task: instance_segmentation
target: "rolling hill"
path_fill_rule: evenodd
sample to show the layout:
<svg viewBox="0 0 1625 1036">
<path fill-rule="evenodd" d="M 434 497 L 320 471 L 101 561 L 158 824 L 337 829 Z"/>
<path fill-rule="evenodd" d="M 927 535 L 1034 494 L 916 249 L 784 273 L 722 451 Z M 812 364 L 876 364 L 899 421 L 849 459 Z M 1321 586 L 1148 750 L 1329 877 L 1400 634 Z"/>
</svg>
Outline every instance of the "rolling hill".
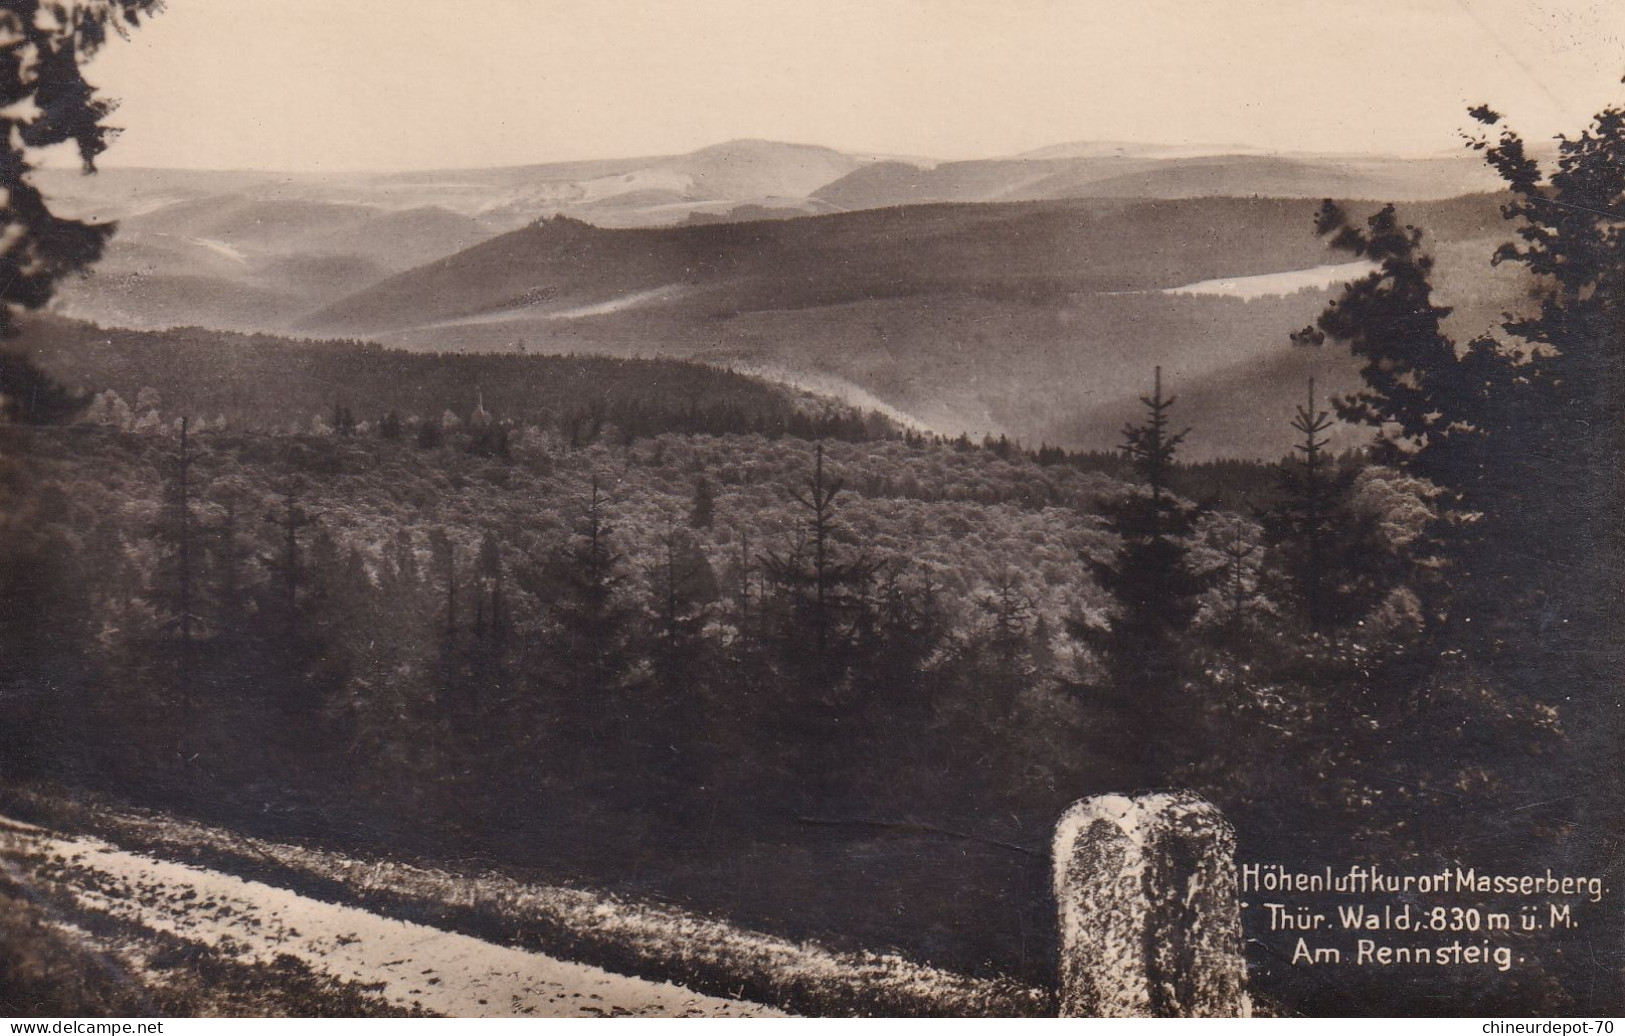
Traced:
<svg viewBox="0 0 1625 1036">
<path fill-rule="evenodd" d="M 1274 425 L 1284 427 L 1310 373 L 1330 391 L 1351 389 L 1357 375 L 1348 355 L 1338 348 L 1294 349 L 1286 333 L 1312 321 L 1338 286 L 1361 271 L 1343 266 L 1310 231 L 1315 204 L 1309 200 L 1213 198 L 1134 201 L 1117 199 L 905 207 L 786 220 L 635 230 L 607 230 L 564 219 L 539 223 L 390 279 L 321 310 L 300 325 L 308 334 L 368 336 L 408 348 L 475 351 L 508 349 L 683 357 L 777 373 L 788 380 L 847 387 L 848 399 L 877 400 L 942 433 L 1001 434 L 1076 447 L 1109 447 L 1155 364 L 1207 414 L 1207 433 L 1192 436 L 1191 456 L 1273 456 L 1283 448 Z M 1510 271 L 1491 271 L 1486 260 L 1500 219 L 1495 196 L 1406 206 L 1405 217 L 1437 231 L 1442 290 L 1467 334 L 1491 326 L 1513 289 Z M 1247 418 L 1222 417 L 1228 405 Z"/>
<path fill-rule="evenodd" d="M 1440 200 L 1499 188 L 1492 173 L 1465 155 L 1416 159 L 1250 153 L 1209 154 L 1125 146 L 1053 147 L 1018 158 L 946 163 L 930 166 L 894 161 L 862 167 L 813 193 L 813 200 L 848 210 L 910 204 L 1101 198 L 1170 199 L 1212 197 L 1344 198 L 1410 202 Z"/>
<path fill-rule="evenodd" d="M 1244 276 L 1319 264 L 1326 256 L 1322 245 L 1307 231 L 1315 206 L 1306 202 L 1271 199 L 1213 199 L 1139 202 L 1112 200 L 995 205 L 977 204 L 916 206 L 799 219 L 631 230 L 606 230 L 563 217 L 541 222 L 375 285 L 312 315 L 301 326 L 324 333 L 373 333 L 442 323 L 454 318 L 500 313 L 545 322 L 564 312 L 667 286 L 683 308 L 724 315 L 950 292 L 1045 301 L 1083 292 L 1123 292 L 1171 287 L 1219 276 Z"/>
<path fill-rule="evenodd" d="M 700 214 L 719 220 L 740 207 L 795 213 L 829 208 L 808 200 L 811 193 L 869 161 L 825 148 L 738 140 L 678 156 L 491 169 L 392 174 L 295 175 L 260 172 L 112 169 L 90 178 L 52 168 L 33 175 L 58 209 L 77 218 L 120 222 L 119 232 L 88 280 L 67 284 L 56 306 L 63 315 L 115 325 L 154 329 L 189 324 L 241 331 L 283 330 L 299 316 L 391 276 L 543 217 L 564 213 L 605 226 L 671 225 Z"/>
<path fill-rule="evenodd" d="M 1224 399 L 1279 397 L 1283 422 L 1299 392 L 1287 385 L 1313 368 L 1328 387 L 1351 384 L 1352 368 L 1338 350 L 1292 358 L 1285 333 L 1310 321 L 1342 281 L 1316 272 L 1338 262 L 1310 232 L 1316 200 L 1323 197 L 1405 199 L 1403 217 L 1429 230 L 1458 328 L 1469 335 L 1489 327 L 1518 291 L 1511 271 L 1490 272 L 1485 259 L 1503 231 L 1495 197 L 1462 193 L 1492 180 L 1468 155 L 1407 160 L 1084 142 L 998 159 L 933 164 L 763 141 L 735 141 L 687 154 L 493 169 L 294 176 L 255 172 L 111 170 L 89 179 L 49 170 L 36 174 L 52 198 L 72 214 L 123 221 L 106 258 L 88 278 L 67 285 L 54 306 L 61 314 L 112 326 L 363 336 L 417 350 L 573 352 L 694 358 L 751 370 L 887 408 L 946 434 L 1003 434 L 1079 447 L 1107 446 L 1154 363 L 1186 382 L 1191 407 L 1212 396 L 1209 436 L 1192 438 L 1193 453 L 1275 454 L 1276 440 L 1219 416 Z"/>
<path fill-rule="evenodd" d="M 280 329 L 315 305 L 357 291 L 392 274 L 463 249 L 491 235 L 491 227 L 440 207 L 390 210 L 369 206 L 273 197 L 216 195 L 180 200 L 123 219 L 101 262 L 82 280 L 66 285 L 56 306 L 63 314 L 113 325 L 149 328 L 194 324 L 233 330 Z"/>
</svg>

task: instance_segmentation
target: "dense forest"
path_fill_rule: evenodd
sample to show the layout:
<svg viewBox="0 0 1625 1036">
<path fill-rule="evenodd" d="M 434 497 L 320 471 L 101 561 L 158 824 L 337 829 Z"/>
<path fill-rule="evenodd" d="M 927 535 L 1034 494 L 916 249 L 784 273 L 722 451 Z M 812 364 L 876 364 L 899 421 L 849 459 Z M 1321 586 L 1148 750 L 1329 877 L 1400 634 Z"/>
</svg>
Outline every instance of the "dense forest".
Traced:
<svg viewBox="0 0 1625 1036">
<path fill-rule="evenodd" d="M 960 969 L 1050 979 L 1045 844 L 1054 817 L 1083 794 L 1172 786 L 1198 789 L 1235 821 L 1244 858 L 1312 864 L 1365 858 L 1420 872 L 1450 864 L 1611 874 L 1618 865 L 1617 532 L 1619 227 L 1625 113 L 1611 111 L 1563 149 L 1563 164 L 1544 185 L 1514 134 L 1477 142 L 1511 187 L 1509 242 L 1497 256 L 1540 277 L 1538 306 L 1467 343 L 1449 338 L 1421 235 L 1388 206 L 1361 219 L 1327 203 L 1315 227 L 1333 246 L 1377 266 L 1292 339 L 1302 349 L 1348 348 L 1363 365 L 1361 390 L 1328 400 L 1310 382 L 1281 438 L 1281 463 L 1185 466 L 1177 384 L 1148 369 L 1143 410 L 1113 457 L 933 437 L 730 373 L 676 362 L 404 354 L 368 346 L 42 326 L 38 359 L 63 388 L 8 394 L 0 563 L 4 776 L 101 792 L 284 837 L 534 870 L 674 898 L 755 923 L 902 949 Z M 1578 934 L 1550 933 L 1517 971 L 1308 974 L 1253 951 L 1261 996 L 1308 1013 L 1597 1008 Z M 1327 444 L 1336 420 L 1369 428 L 1369 448 L 1333 456 Z"/>
<path fill-rule="evenodd" d="M 154 332 L 108 328 L 45 316 L 30 322 L 17 346 L 65 388 L 91 400 L 89 420 L 111 427 L 129 428 L 150 414 L 189 415 L 195 426 L 265 432 L 328 430 L 347 420 L 364 429 L 389 420 L 413 424 L 457 423 L 477 409 L 502 416 L 492 429 L 539 425 L 560 426 L 576 444 L 586 440 L 626 441 L 658 432 L 791 434 L 849 439 L 901 434 L 885 418 L 704 364 L 670 360 L 487 353 L 467 355 L 405 352 L 358 341 L 297 341 L 270 335 L 243 335 L 188 328 Z M 142 402 L 145 398 L 164 401 L 161 409 Z"/>
</svg>

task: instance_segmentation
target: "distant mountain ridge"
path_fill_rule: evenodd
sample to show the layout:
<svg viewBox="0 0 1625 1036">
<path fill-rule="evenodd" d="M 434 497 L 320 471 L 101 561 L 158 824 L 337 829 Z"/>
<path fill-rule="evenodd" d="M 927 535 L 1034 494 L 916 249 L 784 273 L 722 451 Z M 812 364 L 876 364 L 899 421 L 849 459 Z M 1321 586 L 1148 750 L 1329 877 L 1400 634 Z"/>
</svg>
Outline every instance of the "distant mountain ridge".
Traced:
<svg viewBox="0 0 1625 1036">
<path fill-rule="evenodd" d="M 1331 157 L 1254 153 L 1159 156 L 1130 150 L 1054 157 L 1050 153 L 1051 148 L 1024 158 L 943 163 L 928 167 L 895 161 L 868 165 L 814 192 L 813 199 L 846 210 L 938 202 L 1027 201 L 1098 197 L 1137 198 L 1254 197 L 1367 199 L 1385 201 L 1431 201 L 1499 189 L 1493 174 L 1468 156 L 1409 159 Z"/>
<path fill-rule="evenodd" d="M 122 219 L 183 201 L 222 196 L 353 204 L 386 209 L 441 208 L 483 221 L 496 230 L 513 229 L 535 219 L 562 214 L 604 226 L 676 225 L 696 211 L 726 212 L 729 207 L 778 203 L 810 212 L 829 211 L 825 198 L 846 194 L 848 208 L 877 207 L 841 181 L 877 166 L 913 170 L 930 182 L 978 184 L 964 195 L 885 199 L 884 205 L 922 201 L 1047 200 L 1086 196 L 1147 196 L 1123 184 L 1065 193 L 1153 169 L 1161 182 L 1155 197 L 1205 196 L 1214 192 L 1211 180 L 1181 175 L 1181 169 L 1240 168 L 1260 178 L 1239 186 L 1241 195 L 1379 197 L 1389 200 L 1436 200 L 1500 187 L 1479 161 L 1466 152 L 1413 158 L 1267 151 L 1242 145 L 1151 144 L 1083 141 L 1064 143 L 1009 156 L 955 161 L 846 152 L 815 145 L 740 138 L 687 153 L 501 167 L 392 172 L 307 173 L 110 168 L 89 179 L 62 167 L 39 170 L 31 175 L 54 202 L 87 219 Z M 1292 192 L 1284 195 L 1269 173 L 1276 167 L 1297 171 L 1285 179 Z M 1016 184 L 1049 183 L 1016 195 Z"/>
<path fill-rule="evenodd" d="M 1409 159 L 1272 153 L 1247 148 L 1076 142 L 1005 158 L 950 162 L 854 154 L 813 146 L 741 139 L 679 155 L 485 169 L 311 175 L 111 169 L 92 179 L 47 169 L 35 175 L 50 199 L 70 214 L 122 221 L 106 257 L 88 278 L 67 284 L 53 307 L 66 316 L 140 330 L 187 326 L 249 332 L 363 336 L 414 349 L 672 356 L 767 370 L 789 383 L 828 384 L 948 434 L 988 432 L 1071 446 L 1109 446 L 1126 404 L 1131 411 L 1144 368 L 1159 362 L 1186 384 L 1187 398 L 1214 416 L 1243 395 L 1274 398 L 1290 379 L 1313 372 L 1330 391 L 1353 385 L 1346 352 L 1286 353 L 1285 332 L 1312 320 L 1338 286 L 1313 272 L 1335 261 L 1311 230 L 1320 198 L 1353 199 L 1356 213 L 1398 200 L 1405 219 L 1430 230 L 1456 321 L 1475 334 L 1518 299 L 1508 271 L 1490 272 L 1485 259 L 1503 230 L 1492 175 L 1470 154 Z M 1279 445 L 1256 422 L 1223 419 L 1193 451 L 1270 456 Z M 1294 293 L 1167 295 L 1168 289 L 1249 279 L 1308 287 Z"/>
</svg>

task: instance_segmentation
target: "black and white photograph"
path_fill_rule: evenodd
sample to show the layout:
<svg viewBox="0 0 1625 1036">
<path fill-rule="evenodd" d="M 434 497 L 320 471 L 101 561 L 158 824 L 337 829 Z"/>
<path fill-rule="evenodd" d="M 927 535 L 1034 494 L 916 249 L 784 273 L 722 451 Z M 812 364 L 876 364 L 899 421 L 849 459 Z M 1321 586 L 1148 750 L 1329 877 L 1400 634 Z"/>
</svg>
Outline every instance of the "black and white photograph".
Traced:
<svg viewBox="0 0 1625 1036">
<path fill-rule="evenodd" d="M 1601 1036 L 1625 1010 L 1625 669 L 1621 451 L 1625 443 L 1625 5 L 1597 0 L 0 0 L 0 1017 L 20 1019 L 311 1018 L 1583 1018 Z"/>
</svg>

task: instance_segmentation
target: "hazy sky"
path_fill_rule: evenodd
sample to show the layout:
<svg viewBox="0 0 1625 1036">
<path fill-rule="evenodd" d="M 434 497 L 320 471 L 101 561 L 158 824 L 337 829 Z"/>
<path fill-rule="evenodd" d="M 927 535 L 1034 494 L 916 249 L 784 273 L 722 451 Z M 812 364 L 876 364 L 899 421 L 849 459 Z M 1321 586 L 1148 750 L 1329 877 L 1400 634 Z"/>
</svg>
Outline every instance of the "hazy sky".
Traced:
<svg viewBox="0 0 1625 1036">
<path fill-rule="evenodd" d="M 1467 104 L 1484 100 L 1507 113 L 1529 137 L 1578 128 L 1601 104 L 1625 98 L 1625 3 L 1615 0 L 662 0 L 168 0 L 167 10 L 128 41 L 115 41 L 90 65 L 90 78 L 124 103 L 112 121 L 126 128 L 104 164 L 315 170 L 456 167 L 679 152 L 741 136 L 823 144 L 847 150 L 953 158 L 987 157 L 1083 139 L 1247 144 L 1271 149 L 1427 153 L 1455 148 Z"/>
</svg>

